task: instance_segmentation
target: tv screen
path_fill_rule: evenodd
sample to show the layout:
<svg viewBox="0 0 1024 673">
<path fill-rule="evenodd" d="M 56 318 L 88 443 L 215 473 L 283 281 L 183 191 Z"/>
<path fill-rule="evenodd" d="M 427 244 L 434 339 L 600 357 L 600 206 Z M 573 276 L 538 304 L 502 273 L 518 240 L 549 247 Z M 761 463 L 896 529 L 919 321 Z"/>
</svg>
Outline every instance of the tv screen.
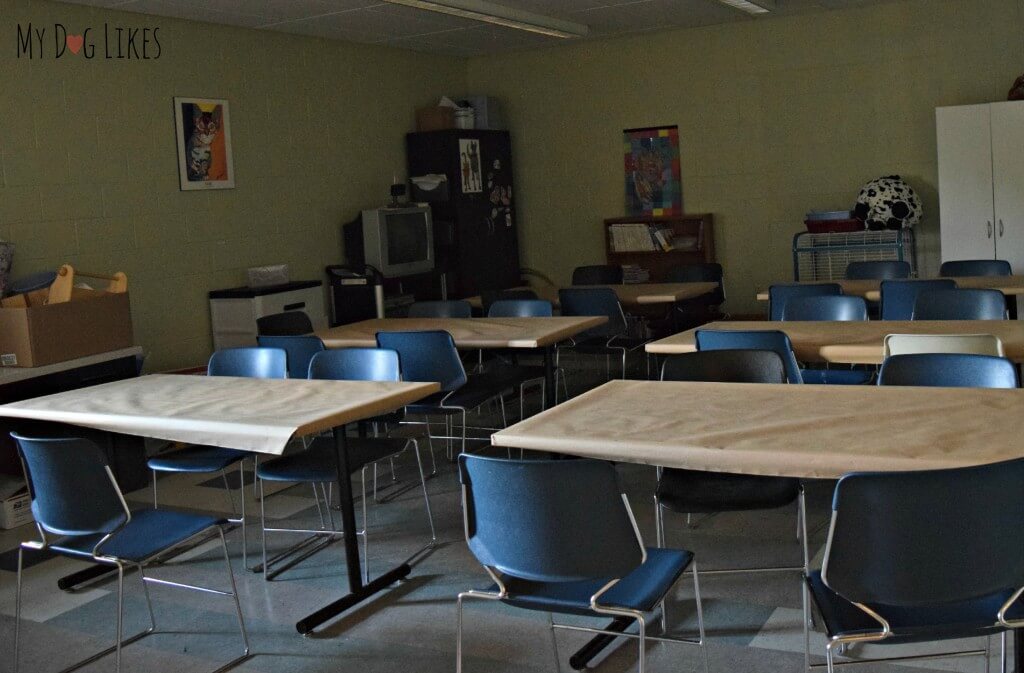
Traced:
<svg viewBox="0 0 1024 673">
<path fill-rule="evenodd" d="M 388 265 L 404 264 L 422 261 L 428 259 L 430 242 L 428 236 L 428 225 L 423 213 L 397 213 L 386 216 L 386 233 L 387 259 Z"/>
</svg>

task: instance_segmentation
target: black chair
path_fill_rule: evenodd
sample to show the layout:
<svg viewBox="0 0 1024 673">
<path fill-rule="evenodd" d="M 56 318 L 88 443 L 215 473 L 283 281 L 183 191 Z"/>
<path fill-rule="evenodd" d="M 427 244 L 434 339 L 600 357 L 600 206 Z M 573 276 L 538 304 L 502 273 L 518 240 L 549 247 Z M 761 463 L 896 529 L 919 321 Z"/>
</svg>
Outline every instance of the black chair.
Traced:
<svg viewBox="0 0 1024 673">
<path fill-rule="evenodd" d="M 683 265 L 669 269 L 663 280 L 668 283 L 713 282 L 718 283 L 719 287 L 709 294 L 687 301 L 698 302 L 711 306 L 718 306 L 725 302 L 724 273 L 722 265 L 717 263 L 697 263 Z"/>
<path fill-rule="evenodd" d="M 273 314 L 257 318 L 257 331 L 259 336 L 301 336 L 310 334 L 314 331 L 313 326 L 308 315 L 302 311 L 289 311 L 281 313 Z"/>
<path fill-rule="evenodd" d="M 1012 267 L 1008 261 L 995 259 L 980 259 L 978 260 L 957 260 L 944 262 L 940 268 L 940 276 L 952 278 L 961 277 L 996 276 L 1012 276 Z"/>
<path fill-rule="evenodd" d="M 409 308 L 407 317 L 414 318 L 470 318 L 472 314 L 472 306 L 465 300 L 439 300 L 437 301 L 422 301 L 413 303 Z"/>
<path fill-rule="evenodd" d="M 177 587 L 232 598 L 244 649 L 242 655 L 217 670 L 225 670 L 249 659 L 249 645 L 224 535 L 227 519 L 180 510 L 148 508 L 130 509 L 102 450 L 91 441 L 73 437 L 30 437 L 11 433 L 18 445 L 40 542 L 22 542 L 18 549 L 15 604 L 13 670 L 18 671 L 23 555 L 25 549 L 48 552 L 91 563 L 115 566 L 117 573 L 117 604 L 115 645 L 65 670 L 74 670 L 111 653 L 115 653 L 115 671 L 121 671 L 121 648 L 152 633 L 157 629 L 148 584 Z M 159 563 L 210 531 L 218 534 L 231 590 L 220 590 L 156 578 L 146 575 L 146 569 Z M 123 635 L 124 573 L 136 569 L 142 581 L 150 622 L 149 628 L 126 639 Z"/>
<path fill-rule="evenodd" d="M 822 570 L 807 574 L 805 586 L 805 625 L 809 616 L 809 597 L 820 612 L 828 638 L 825 667 L 832 673 L 837 665 L 835 648 L 854 643 L 885 645 L 1003 635 L 1002 671 L 1006 661 L 1005 630 L 1024 627 L 1024 544 L 1021 539 L 1024 498 L 1024 459 L 977 467 L 927 471 L 849 474 L 840 480 L 835 490 L 831 525 Z M 934 656 L 988 655 L 986 649 L 969 652 L 946 652 Z M 810 668 L 809 629 L 805 626 L 805 662 Z M 922 659 L 922 655 L 875 660 Z"/>
<path fill-rule="evenodd" d="M 623 270 L 621 266 L 615 265 L 592 265 L 576 267 L 573 272 L 571 284 L 575 286 L 578 285 L 617 285 L 623 283 Z"/>
<path fill-rule="evenodd" d="M 603 316 L 608 318 L 606 323 L 579 334 L 558 347 L 556 351 L 556 367 L 559 363 L 561 351 L 570 351 L 580 354 L 605 356 L 608 373 L 610 379 L 610 356 L 621 357 L 621 370 L 622 378 L 626 377 L 627 354 L 642 348 L 647 341 L 628 336 L 628 325 L 625 315 L 614 291 L 609 288 L 569 288 L 558 290 L 562 316 Z"/>
<path fill-rule="evenodd" d="M 804 523 L 805 509 L 803 490 L 799 479 L 659 468 L 659 478 L 655 501 L 657 534 L 659 547 L 665 540 L 663 508 L 686 514 L 688 524 L 692 514 L 710 514 L 726 511 L 748 511 L 773 509 L 797 503 L 797 534 L 803 541 L 804 565 L 800 567 L 762 568 L 749 570 L 805 571 L 809 562 Z M 785 363 L 776 352 L 768 350 L 709 350 L 667 357 L 662 367 L 661 381 L 692 381 L 746 383 L 787 383 Z M 716 572 L 744 572 L 748 570 L 738 569 Z"/>
<path fill-rule="evenodd" d="M 457 601 L 457 673 L 462 671 L 463 602 L 467 598 L 497 601 L 511 607 L 548 613 L 556 663 L 558 655 L 554 629 L 561 628 L 598 633 L 608 632 L 584 626 L 555 624 L 551 613 L 598 618 L 611 616 L 637 622 L 638 633 L 623 632 L 612 635 L 638 639 L 638 672 L 644 673 L 647 633 L 646 614 L 662 608 L 674 585 L 687 570 L 692 571 L 699 639 L 690 640 L 664 634 L 657 639 L 666 642 L 695 644 L 701 647 L 705 673 L 708 669 L 697 566 L 691 551 L 645 547 L 614 467 L 610 463 L 596 460 L 509 460 L 467 455 L 460 457 L 460 478 L 462 486 L 465 534 L 469 548 L 494 583 L 488 589 L 461 592 Z"/>
<path fill-rule="evenodd" d="M 885 260 L 883 261 L 859 261 L 851 262 L 847 265 L 845 276 L 847 280 L 881 280 L 906 279 L 910 277 L 912 269 L 908 261 Z"/>
</svg>

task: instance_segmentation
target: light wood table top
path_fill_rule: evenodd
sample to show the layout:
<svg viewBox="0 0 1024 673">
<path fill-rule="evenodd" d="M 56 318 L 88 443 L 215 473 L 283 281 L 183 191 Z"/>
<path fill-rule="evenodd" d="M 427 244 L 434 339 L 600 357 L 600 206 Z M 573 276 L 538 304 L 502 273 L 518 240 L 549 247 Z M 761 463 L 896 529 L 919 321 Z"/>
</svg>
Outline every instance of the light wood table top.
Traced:
<svg viewBox="0 0 1024 673">
<path fill-rule="evenodd" d="M 873 470 L 889 471 L 949 468 L 991 463 L 1024 457 L 1024 390 L 858 386 L 832 386 L 824 399 L 819 387 L 781 384 L 697 383 L 615 380 L 492 435 L 494 446 L 525 448 L 617 461 L 716 472 L 832 479 L 852 471 Z"/>
<path fill-rule="evenodd" d="M 979 289 L 996 289 L 1007 295 L 1017 295 L 1024 294 L 1024 276 L 1004 276 L 998 277 L 990 276 L 980 277 L 966 277 L 948 278 L 956 282 L 958 288 Z M 800 284 L 838 283 L 842 288 L 844 294 L 860 296 L 869 301 L 879 301 L 881 296 L 880 291 L 880 280 L 835 280 L 831 281 L 815 281 L 801 282 Z M 769 293 L 767 289 L 760 291 L 757 295 L 758 301 L 769 301 Z M 932 280 L 930 279 L 914 279 L 918 280 Z"/>
<path fill-rule="evenodd" d="M 572 286 L 576 288 L 609 288 L 615 292 L 620 302 L 626 307 L 646 306 L 647 305 L 673 303 L 702 296 L 711 293 L 719 287 L 717 282 L 689 282 L 687 283 L 655 283 L 604 285 L 590 285 Z M 558 288 L 529 288 L 523 287 L 518 289 L 530 289 L 537 293 L 539 298 L 551 301 L 554 307 L 559 307 Z M 479 295 L 465 299 L 475 308 L 482 309 L 482 299 Z"/>
<path fill-rule="evenodd" d="M 314 333 L 321 338 L 327 348 L 375 347 L 377 332 L 396 331 L 442 330 L 451 333 L 458 348 L 470 349 L 521 348 L 529 349 L 549 346 L 607 322 L 607 318 L 603 316 L 587 317 L 488 318 L 401 318 L 368 320 L 318 331 Z"/>
<path fill-rule="evenodd" d="M 149 375 L 36 398 L 0 406 L 0 417 L 28 419 L 62 423 L 106 431 L 186 443 L 217 446 L 280 455 L 290 439 L 317 433 L 345 424 L 390 412 L 439 391 L 438 383 L 341 381 L 295 379 L 265 379 L 179 375 Z"/>
<path fill-rule="evenodd" d="M 698 329 L 719 330 L 780 330 L 790 336 L 797 359 L 803 362 L 822 362 L 852 364 L 880 364 L 884 358 L 884 338 L 890 334 L 993 334 L 1001 339 L 1007 357 L 1019 363 L 1024 362 L 1024 323 L 1013 320 L 966 321 L 872 321 L 843 322 L 765 321 L 724 321 L 714 322 L 646 344 L 646 352 L 660 354 L 676 354 L 696 351 L 695 334 Z"/>
</svg>

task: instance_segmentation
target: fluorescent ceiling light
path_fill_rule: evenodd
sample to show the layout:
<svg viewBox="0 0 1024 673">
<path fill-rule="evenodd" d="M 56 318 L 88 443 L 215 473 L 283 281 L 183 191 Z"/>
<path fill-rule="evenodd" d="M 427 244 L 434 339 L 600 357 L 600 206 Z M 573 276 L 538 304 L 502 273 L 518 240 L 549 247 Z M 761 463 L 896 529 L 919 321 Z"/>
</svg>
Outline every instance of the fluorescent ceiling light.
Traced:
<svg viewBox="0 0 1024 673">
<path fill-rule="evenodd" d="M 768 13 L 775 8 L 775 4 L 774 0 L 718 0 L 719 2 L 739 10 L 752 14 L 764 14 Z"/>
<path fill-rule="evenodd" d="M 521 30 L 564 39 L 582 37 L 588 34 L 589 26 L 516 9 L 482 0 L 385 0 L 385 2 L 464 18 L 514 29 Z"/>
</svg>

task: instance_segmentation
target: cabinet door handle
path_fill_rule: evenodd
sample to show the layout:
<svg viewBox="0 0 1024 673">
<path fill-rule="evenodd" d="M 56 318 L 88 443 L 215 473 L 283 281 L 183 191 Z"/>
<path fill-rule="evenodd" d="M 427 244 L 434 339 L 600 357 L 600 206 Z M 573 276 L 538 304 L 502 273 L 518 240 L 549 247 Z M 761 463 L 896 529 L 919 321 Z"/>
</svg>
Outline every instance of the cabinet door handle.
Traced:
<svg viewBox="0 0 1024 673">
<path fill-rule="evenodd" d="M 986 226 L 987 224 L 987 236 L 988 238 L 992 238 L 993 234 L 993 226 L 991 221 L 987 221 Z"/>
<path fill-rule="evenodd" d="M 999 237 L 1003 237 L 1004 233 L 1004 226 L 1003 221 L 1001 218 L 999 221 Z"/>
</svg>

